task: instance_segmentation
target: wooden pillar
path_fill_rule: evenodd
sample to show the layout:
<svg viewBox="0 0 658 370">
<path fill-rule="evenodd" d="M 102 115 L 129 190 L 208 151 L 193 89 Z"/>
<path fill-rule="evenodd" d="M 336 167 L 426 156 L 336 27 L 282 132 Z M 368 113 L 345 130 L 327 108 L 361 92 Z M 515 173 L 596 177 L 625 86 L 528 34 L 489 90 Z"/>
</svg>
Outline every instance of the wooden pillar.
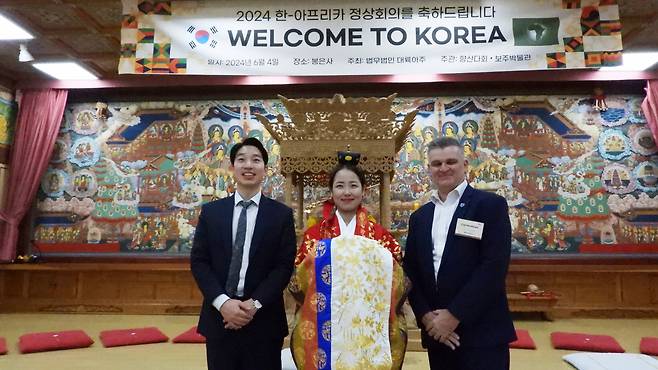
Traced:
<svg viewBox="0 0 658 370">
<path fill-rule="evenodd" d="M 303 175 L 299 174 L 297 177 L 298 202 L 297 224 L 297 228 L 303 230 L 305 229 L 304 224 L 304 190 Z"/>
<path fill-rule="evenodd" d="M 382 172 L 380 182 L 380 223 L 385 229 L 390 229 L 391 225 L 391 217 L 390 194 L 390 178 L 391 178 L 389 173 Z"/>
<path fill-rule="evenodd" d="M 292 208 L 293 204 L 292 194 L 293 182 L 293 174 L 289 173 L 285 175 L 284 200 L 285 204 Z"/>
</svg>

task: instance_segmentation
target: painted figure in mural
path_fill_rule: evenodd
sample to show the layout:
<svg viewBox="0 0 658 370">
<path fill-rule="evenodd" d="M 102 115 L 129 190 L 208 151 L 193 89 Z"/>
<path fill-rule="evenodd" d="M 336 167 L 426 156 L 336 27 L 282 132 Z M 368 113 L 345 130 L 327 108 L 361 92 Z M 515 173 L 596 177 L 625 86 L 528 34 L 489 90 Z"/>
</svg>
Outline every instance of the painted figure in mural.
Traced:
<svg viewBox="0 0 658 370">
<path fill-rule="evenodd" d="M 421 160 L 419 149 L 420 150 L 421 145 L 420 141 L 418 137 L 414 135 L 409 135 L 406 140 L 402 149 L 400 156 L 400 164 L 405 165 L 415 160 Z"/>
<path fill-rule="evenodd" d="M 186 124 L 182 121 L 181 121 L 176 124 L 176 137 L 179 138 L 185 137 L 187 135 L 187 131 Z"/>
<path fill-rule="evenodd" d="M 442 134 L 443 136 L 452 137 L 457 137 L 457 136 L 459 129 L 456 123 L 451 121 L 450 121 L 443 123 L 442 130 Z"/>
<path fill-rule="evenodd" d="M 54 193 L 58 192 L 60 190 L 60 186 L 61 182 L 60 177 L 57 173 L 51 173 L 49 176 L 48 184 L 48 188 L 49 192 Z"/>
<path fill-rule="evenodd" d="M 427 348 L 431 369 L 485 369 L 490 370 L 509 369 L 509 344 L 516 338 L 506 299 L 505 282 L 511 251 L 511 227 L 506 200 L 497 195 L 475 189 L 468 185 L 465 174 L 468 163 L 461 146 L 455 138 L 444 137 L 430 144 L 428 151 L 430 177 L 436 189 L 431 200 L 411 215 L 403 267 L 412 283 L 409 300 L 421 332 L 423 346 Z"/>
<path fill-rule="evenodd" d="M 248 131 L 248 137 L 253 137 L 257 139 L 262 142 L 263 142 L 263 131 L 262 131 L 258 129 L 253 129 Z"/>
<path fill-rule="evenodd" d="M 213 145 L 214 155 L 214 161 L 218 163 L 218 168 L 222 168 L 227 169 L 231 163 L 225 155 L 226 151 L 226 145 L 223 143 L 218 143 Z"/>
<path fill-rule="evenodd" d="M 265 139 L 266 137 L 266 148 L 269 154 L 268 173 L 265 181 L 263 185 L 264 192 L 268 194 L 271 198 L 279 199 L 284 195 L 284 177 L 280 172 L 280 146 L 275 139 L 271 137 L 267 131 L 262 131 Z"/>
<path fill-rule="evenodd" d="M 435 127 L 429 126 L 427 126 L 422 129 L 422 145 L 420 149 L 420 153 L 422 153 L 426 152 L 427 148 L 428 145 L 433 141 L 439 137 L 438 131 Z M 426 161 L 426 156 L 423 156 L 423 160 Z M 423 164 L 427 164 L 426 162 Z"/>
<path fill-rule="evenodd" d="M 292 274 L 295 255 L 295 236 L 292 209 L 261 194 L 261 185 L 265 177 L 268 154 L 260 141 L 254 138 L 247 138 L 241 143 L 234 144 L 230 152 L 231 168 L 237 185 L 235 194 L 203 205 L 199 217 L 191 252 L 191 271 L 204 297 L 197 330 L 207 338 L 206 347 L 208 370 L 220 370 L 281 369 L 281 351 L 284 337 L 288 334 L 288 329 L 283 298 L 283 292 Z"/>
<path fill-rule="evenodd" d="M 462 145 L 464 153 L 467 158 L 474 156 L 475 152 L 475 147 L 476 145 L 474 141 L 475 140 L 463 138 L 465 139 L 462 139 Z"/>
<path fill-rule="evenodd" d="M 59 140 L 55 142 L 55 146 L 53 152 L 52 161 L 56 162 L 60 162 L 66 159 L 67 153 L 68 151 L 65 142 Z"/>
<path fill-rule="evenodd" d="M 478 132 L 479 128 L 477 123 L 473 120 L 467 120 L 463 125 L 464 134 L 464 138 L 468 139 L 475 140 L 478 138 Z"/>
<path fill-rule="evenodd" d="M 170 123 L 166 123 L 162 125 L 161 132 L 161 138 L 166 141 L 168 141 L 172 139 L 173 133 L 173 129 Z"/>
<path fill-rule="evenodd" d="M 405 298 L 405 279 L 400 265 L 401 253 L 399 244 L 386 229 L 371 219 L 362 203 L 365 186 L 365 176 L 362 170 L 357 166 L 359 155 L 351 152 L 340 152 L 339 163 L 330 174 L 331 199 L 323 203 L 323 220 L 306 230 L 295 260 L 296 269 L 289 287 L 298 304 L 295 327 L 291 338 L 293 357 L 298 369 L 316 369 L 319 362 L 331 363 L 331 368 L 345 368 L 345 364 L 359 364 L 364 368 L 401 369 L 406 345 L 406 328 L 401 306 Z M 389 325 L 380 325 L 385 319 Z M 321 305 L 323 310 L 315 309 Z"/>
<path fill-rule="evenodd" d="M 504 128 L 503 133 L 506 135 L 514 135 L 515 133 L 514 123 L 513 123 L 512 119 L 508 117 L 504 121 Z"/>
<path fill-rule="evenodd" d="M 91 144 L 87 142 L 84 142 L 77 145 L 76 149 L 75 156 L 78 160 L 83 161 L 89 160 L 93 156 L 93 152 L 91 146 Z"/>
<path fill-rule="evenodd" d="M 232 125 L 228 130 L 229 141 L 228 146 L 228 150 L 231 151 L 232 147 L 238 143 L 241 142 L 244 135 L 244 131 L 242 127 L 238 125 Z"/>
<path fill-rule="evenodd" d="M 427 188 L 427 184 L 422 181 L 425 174 L 423 161 L 419 160 L 414 160 L 409 162 L 404 170 L 404 177 L 403 177 L 405 185 L 408 187 L 410 198 L 408 199 L 415 199 L 419 196 L 426 192 Z"/>
<path fill-rule="evenodd" d="M 219 125 L 212 125 L 208 130 L 208 134 L 210 143 L 214 144 L 221 143 L 223 139 L 223 128 Z"/>
<path fill-rule="evenodd" d="M 430 143 L 436 139 L 438 138 L 438 131 L 435 127 L 429 126 L 427 126 L 422 129 L 422 136 L 423 140 L 422 141 L 424 149 L 429 143 Z"/>
<path fill-rule="evenodd" d="M 268 142 L 268 146 L 269 150 L 272 155 L 270 159 L 270 165 L 277 169 L 279 168 L 279 163 L 281 155 L 280 154 L 281 150 L 280 148 L 280 144 L 275 141 L 274 139 L 270 139 Z"/>
<path fill-rule="evenodd" d="M 74 177 L 74 185 L 75 191 L 80 192 L 85 192 L 88 190 L 88 186 L 90 179 L 91 178 L 87 175 L 83 175 L 79 176 Z"/>
</svg>

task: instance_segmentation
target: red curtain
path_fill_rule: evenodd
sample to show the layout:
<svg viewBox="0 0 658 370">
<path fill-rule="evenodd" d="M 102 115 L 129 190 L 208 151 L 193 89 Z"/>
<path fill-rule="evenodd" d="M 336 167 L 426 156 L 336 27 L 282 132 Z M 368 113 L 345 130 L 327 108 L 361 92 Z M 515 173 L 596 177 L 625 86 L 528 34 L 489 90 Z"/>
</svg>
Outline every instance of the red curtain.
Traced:
<svg viewBox="0 0 658 370">
<path fill-rule="evenodd" d="M 10 155 L 10 166 L 5 209 L 0 212 L 0 262 L 9 262 L 15 258 L 19 224 L 29 209 L 39 186 L 41 178 L 47 167 L 57 136 L 67 100 L 68 90 L 59 90 L 45 89 L 43 90 L 25 90 L 19 102 L 19 110 L 14 139 Z"/>
<path fill-rule="evenodd" d="M 646 89 L 646 97 L 642 104 L 642 109 L 645 116 L 647 120 L 647 123 L 653 135 L 654 141 L 658 144 L 658 80 L 648 80 Z"/>
</svg>

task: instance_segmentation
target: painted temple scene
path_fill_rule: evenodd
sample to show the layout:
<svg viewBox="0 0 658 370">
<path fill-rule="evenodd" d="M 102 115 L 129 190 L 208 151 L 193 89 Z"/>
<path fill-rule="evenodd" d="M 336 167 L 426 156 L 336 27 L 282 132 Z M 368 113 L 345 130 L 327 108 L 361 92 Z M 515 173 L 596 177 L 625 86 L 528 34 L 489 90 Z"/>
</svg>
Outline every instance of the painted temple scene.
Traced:
<svg viewBox="0 0 658 370">
<path fill-rule="evenodd" d="M 590 96 L 535 96 L 443 97 L 396 97 L 391 108 L 399 122 L 414 111 L 415 120 L 397 155 L 394 175 L 390 185 L 391 230 L 404 243 L 409 214 L 429 200 L 430 189 L 426 159 L 427 144 L 440 136 L 456 137 L 463 145 L 468 161 L 468 181 L 474 187 L 499 194 L 507 199 L 513 230 L 513 254 L 523 256 L 601 254 L 627 244 L 658 246 L 658 150 L 640 110 L 641 96 L 607 96 L 608 111 L 594 110 Z M 247 137 L 257 137 L 271 153 L 263 193 L 283 202 L 285 177 L 281 172 L 280 145 L 254 115 L 273 120 L 280 115 L 289 121 L 288 112 L 280 100 L 250 100 L 210 101 L 119 103 L 105 102 L 68 105 L 48 170 L 41 181 L 32 239 L 43 253 L 189 254 L 201 204 L 229 195 L 234 189 L 229 157 L 232 146 Z M 304 188 L 304 225 L 296 225 L 300 230 L 315 222 L 316 207 L 327 197 L 327 188 L 320 186 Z M 370 188 L 365 201 L 374 216 L 378 217 L 379 188 Z"/>
</svg>

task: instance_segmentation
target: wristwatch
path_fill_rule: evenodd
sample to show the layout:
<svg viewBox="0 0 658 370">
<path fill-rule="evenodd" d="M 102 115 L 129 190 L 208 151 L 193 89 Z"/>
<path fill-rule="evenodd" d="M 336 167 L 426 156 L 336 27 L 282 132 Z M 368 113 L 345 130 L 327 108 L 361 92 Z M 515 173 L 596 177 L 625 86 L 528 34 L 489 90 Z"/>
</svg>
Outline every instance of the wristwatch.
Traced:
<svg viewBox="0 0 658 370">
<path fill-rule="evenodd" d="M 262 308 L 262 304 L 257 300 L 253 300 L 253 307 L 258 310 Z"/>
</svg>

